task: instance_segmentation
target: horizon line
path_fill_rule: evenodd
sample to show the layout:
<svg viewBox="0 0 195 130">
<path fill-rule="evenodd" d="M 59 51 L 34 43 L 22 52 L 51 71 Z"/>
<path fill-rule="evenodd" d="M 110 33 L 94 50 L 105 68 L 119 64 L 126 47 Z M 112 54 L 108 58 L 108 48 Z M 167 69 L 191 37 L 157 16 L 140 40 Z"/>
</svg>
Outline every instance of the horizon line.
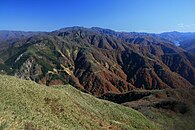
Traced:
<svg viewBox="0 0 195 130">
<path fill-rule="evenodd" d="M 81 28 L 91 29 L 94 28 L 107 29 L 115 32 L 124 33 L 141 33 L 156 34 L 160 34 L 169 32 L 173 32 L 186 33 L 195 33 L 195 31 L 187 31 L 171 30 L 157 32 L 153 31 L 143 31 L 145 30 L 141 31 L 134 31 L 120 30 L 114 29 L 103 27 L 93 26 L 89 27 L 83 26 L 65 26 L 67 27 L 62 27 L 57 29 L 53 29 L 43 30 L 45 29 L 41 30 L 42 29 L 38 30 L 34 30 L 22 29 L 5 29 L 1 30 L 0 28 L 0 31 L 11 31 L 15 32 L 13 31 L 18 32 L 49 32 L 47 33 L 55 31 L 62 29 L 68 28 L 72 28 L 76 27 Z"/>
</svg>

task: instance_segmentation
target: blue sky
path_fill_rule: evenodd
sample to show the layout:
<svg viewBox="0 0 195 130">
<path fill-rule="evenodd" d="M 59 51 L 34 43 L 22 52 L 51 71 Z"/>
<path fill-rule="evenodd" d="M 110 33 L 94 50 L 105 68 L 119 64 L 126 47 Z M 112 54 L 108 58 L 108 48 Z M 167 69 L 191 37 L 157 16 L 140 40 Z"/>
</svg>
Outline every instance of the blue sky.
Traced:
<svg viewBox="0 0 195 130">
<path fill-rule="evenodd" d="M 170 31 L 195 32 L 195 0 L 0 0 L 0 30 L 8 30 L 41 31 L 49 31 L 54 30 L 65 27 L 76 26 L 92 27 L 95 26 L 104 28 L 108 28 L 119 31 L 126 31 L 133 32 L 131 31 L 146 32 L 157 32 L 155 33 Z"/>
</svg>

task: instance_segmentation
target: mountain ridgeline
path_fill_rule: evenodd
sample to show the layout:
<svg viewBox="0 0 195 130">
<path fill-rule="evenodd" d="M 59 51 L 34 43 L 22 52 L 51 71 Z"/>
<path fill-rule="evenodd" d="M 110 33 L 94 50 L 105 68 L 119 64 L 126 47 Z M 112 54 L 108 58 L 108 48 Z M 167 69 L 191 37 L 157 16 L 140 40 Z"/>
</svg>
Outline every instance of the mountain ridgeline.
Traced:
<svg viewBox="0 0 195 130">
<path fill-rule="evenodd" d="M 106 93 L 124 93 L 138 88 L 150 90 L 152 89 L 175 88 L 190 88 L 195 86 L 195 57 L 194 53 L 189 53 L 183 49 L 174 45 L 172 41 L 164 36 L 144 33 L 128 33 L 116 32 L 111 30 L 98 28 L 92 28 L 72 27 L 62 29 L 48 33 L 41 32 L 23 36 L 22 38 L 15 40 L 8 46 L 1 47 L 1 45 L 5 45 L 5 40 L 2 40 L 0 44 L 1 49 L 0 56 L 0 67 L 1 73 L 12 75 L 25 79 L 33 80 L 38 83 L 48 85 L 70 84 L 79 89 L 92 94 L 96 96 L 100 96 Z"/>
</svg>

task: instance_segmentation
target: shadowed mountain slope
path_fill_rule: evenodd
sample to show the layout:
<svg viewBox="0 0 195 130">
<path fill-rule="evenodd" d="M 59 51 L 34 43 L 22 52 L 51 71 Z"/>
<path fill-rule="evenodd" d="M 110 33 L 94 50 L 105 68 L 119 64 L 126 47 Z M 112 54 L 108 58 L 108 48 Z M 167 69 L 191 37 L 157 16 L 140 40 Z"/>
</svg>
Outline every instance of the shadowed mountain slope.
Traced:
<svg viewBox="0 0 195 130">
<path fill-rule="evenodd" d="M 191 39 L 189 39 L 184 41 L 180 43 L 180 47 L 184 49 L 188 52 L 190 52 L 195 53 L 195 38 Z"/>
<path fill-rule="evenodd" d="M 195 116 L 195 89 L 193 88 L 189 89 L 177 88 L 178 89 L 174 89 L 152 90 L 136 90 L 121 94 L 113 93 L 107 93 L 100 97 L 101 98 L 114 102 L 118 103 L 137 110 L 144 114 L 144 115 L 153 121 L 158 125 L 163 127 L 163 129 L 168 130 L 191 130 L 195 128 L 195 122 L 194 124 Z"/>
<path fill-rule="evenodd" d="M 92 28 L 91 29 L 79 27 L 74 27 L 70 28 L 64 28 L 44 35 L 34 36 L 16 42 L 9 48 L 0 52 L 0 61 L 1 73 L 5 73 L 26 79 L 30 79 L 39 83 L 47 85 L 67 84 L 68 83 L 82 90 L 98 96 L 108 92 L 122 93 L 127 92 L 133 89 L 141 88 L 146 89 L 179 88 L 189 88 L 195 86 L 195 57 L 191 54 L 185 52 L 180 48 L 175 46 L 171 43 L 156 36 L 147 34 L 127 33 L 118 33 L 108 29 Z"/>
</svg>

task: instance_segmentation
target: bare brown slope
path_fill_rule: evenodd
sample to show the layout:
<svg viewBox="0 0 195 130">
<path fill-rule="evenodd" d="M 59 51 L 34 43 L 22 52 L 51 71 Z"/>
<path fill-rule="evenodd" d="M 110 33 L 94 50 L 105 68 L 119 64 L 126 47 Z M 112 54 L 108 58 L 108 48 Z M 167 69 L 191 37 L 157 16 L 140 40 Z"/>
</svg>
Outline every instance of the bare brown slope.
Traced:
<svg viewBox="0 0 195 130">
<path fill-rule="evenodd" d="M 48 85 L 61 84 L 69 83 L 78 88 L 98 96 L 108 92 L 122 93 L 137 88 L 151 89 L 174 88 L 188 88 L 193 86 L 190 80 L 176 71 L 174 73 L 169 65 L 164 62 L 161 57 L 167 54 L 172 54 L 172 51 L 180 56 L 181 50 L 172 46 L 168 43 L 156 40 L 148 44 L 131 44 L 116 35 L 109 35 L 92 29 L 80 28 L 67 28 L 56 31 L 44 36 L 33 36 L 25 41 L 20 41 L 14 44 L 14 46 L 0 53 L 0 55 L 5 65 L 11 68 L 11 73 L 7 74 L 15 75 L 22 78 L 34 80 L 36 82 Z M 192 68 L 192 79 L 194 74 L 194 67 L 187 56 L 185 60 L 183 58 L 185 55 L 180 58 L 187 62 L 183 64 Z"/>
</svg>

